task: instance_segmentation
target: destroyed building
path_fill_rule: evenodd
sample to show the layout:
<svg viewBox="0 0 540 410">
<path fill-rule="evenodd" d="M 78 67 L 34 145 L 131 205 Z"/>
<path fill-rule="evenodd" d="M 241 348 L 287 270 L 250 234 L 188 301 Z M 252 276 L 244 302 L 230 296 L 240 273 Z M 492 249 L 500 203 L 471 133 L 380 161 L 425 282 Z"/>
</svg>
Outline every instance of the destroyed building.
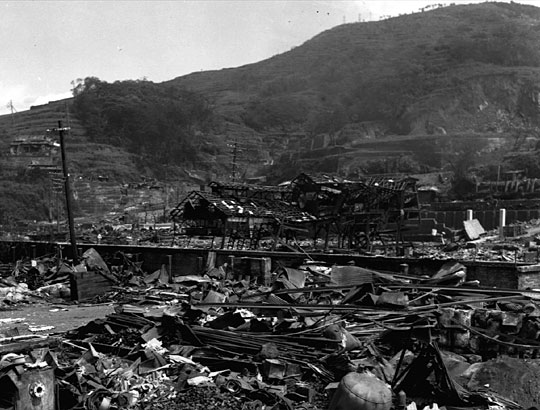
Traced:
<svg viewBox="0 0 540 410">
<path fill-rule="evenodd" d="M 17 138 L 10 143 L 10 155 L 15 156 L 54 156 L 58 154 L 59 144 L 51 138 L 39 135 L 29 135 L 27 136 L 21 136 Z"/>
<path fill-rule="evenodd" d="M 402 230 L 405 222 L 419 219 L 419 208 L 415 178 L 392 179 L 372 178 L 354 181 L 326 175 L 312 176 L 302 173 L 290 182 L 277 186 L 265 186 L 214 182 L 210 183 L 211 192 L 192 191 L 171 212 L 171 219 L 182 224 L 187 235 L 222 236 L 221 248 L 225 247 L 225 237 L 229 237 L 229 248 L 238 239 L 240 248 L 249 242 L 248 249 L 256 249 L 264 237 L 287 241 L 293 238 L 323 239 L 325 250 L 333 241 L 338 248 L 365 248 L 384 231 L 391 233 L 396 244 L 402 240 Z"/>
<path fill-rule="evenodd" d="M 197 191 L 193 191 L 171 211 L 171 217 L 176 221 L 183 221 L 186 235 L 197 235 L 217 237 L 221 237 L 221 248 L 239 248 L 258 249 L 260 240 L 264 238 L 280 236 L 284 227 L 300 226 L 315 219 L 312 215 L 301 210 L 289 203 L 271 199 L 260 199 L 244 197 L 220 196 L 215 194 Z M 228 236 L 228 243 L 224 242 Z"/>
<path fill-rule="evenodd" d="M 45 135 L 26 135 L 18 137 L 11 142 L 9 148 L 9 155 L 1 163 L 11 172 L 16 169 L 21 168 L 44 170 L 56 170 L 59 166 L 59 143 L 52 138 Z"/>
</svg>

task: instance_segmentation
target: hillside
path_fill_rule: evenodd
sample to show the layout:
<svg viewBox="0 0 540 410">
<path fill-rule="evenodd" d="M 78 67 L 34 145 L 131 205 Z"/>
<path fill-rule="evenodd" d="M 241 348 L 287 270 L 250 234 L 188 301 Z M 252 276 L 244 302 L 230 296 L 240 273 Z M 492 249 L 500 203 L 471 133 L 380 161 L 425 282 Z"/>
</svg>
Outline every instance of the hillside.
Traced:
<svg viewBox="0 0 540 410">
<path fill-rule="evenodd" d="M 456 5 L 376 22 L 345 24 L 324 32 L 292 50 L 257 63 L 236 68 L 195 73 L 158 84 L 146 81 L 125 81 L 108 84 L 92 76 L 77 84 L 74 99 L 52 103 L 13 116 L 0 116 L 0 148 L 5 154 L 14 138 L 54 127 L 60 118 L 72 127 L 68 143 L 69 166 L 79 178 L 81 215 L 114 208 L 119 212 L 137 202 L 165 204 L 191 187 L 216 179 L 230 179 L 234 171 L 236 180 L 262 176 L 275 183 L 302 172 L 329 172 L 351 177 L 366 173 L 412 173 L 448 171 L 466 179 L 473 169 L 478 178 L 488 178 L 503 171 L 524 167 L 530 177 L 540 178 L 538 143 L 540 115 L 540 8 L 512 3 L 484 3 L 475 5 Z M 0 192 L 13 200 L 0 211 L 16 218 L 41 219 L 47 212 L 43 181 L 38 185 L 21 169 L 0 180 Z M 149 188 L 127 199 L 119 191 L 140 181 L 159 181 L 163 189 L 158 196 Z M 3 168 L 8 169 L 14 158 L 1 158 Z"/>
<path fill-rule="evenodd" d="M 479 106 L 497 98 L 499 89 L 515 82 L 527 87 L 536 81 L 540 62 L 540 8 L 508 3 L 484 3 L 477 5 L 460 5 L 374 22 L 346 24 L 324 32 L 295 49 L 261 62 L 233 69 L 196 73 L 167 82 L 209 95 L 222 115 L 241 120 L 260 129 L 306 126 L 310 116 L 323 112 L 343 110 L 342 122 L 382 121 L 391 126 L 390 131 L 401 134 L 429 132 L 424 120 L 432 120 L 435 126 L 445 126 L 450 131 L 469 130 L 470 125 L 479 127 L 483 124 L 453 124 L 434 115 L 440 109 L 468 118 L 475 117 Z M 512 109 L 517 108 L 519 95 L 514 96 Z M 496 77 L 504 84 L 493 84 L 492 77 Z M 454 105 L 461 102 L 461 111 Z"/>
<path fill-rule="evenodd" d="M 215 110 L 231 121 L 240 122 L 262 134 L 301 134 L 306 137 L 297 145 L 324 148 L 334 145 L 350 148 L 367 138 L 377 138 L 383 148 L 383 137 L 394 135 L 447 135 L 450 140 L 453 134 L 491 134 L 494 138 L 511 139 L 521 138 L 524 132 L 534 131 L 540 117 L 538 92 L 540 88 L 540 8 L 512 3 L 483 3 L 476 5 L 457 5 L 376 22 L 347 24 L 324 32 L 291 51 L 258 63 L 232 69 L 191 74 L 168 82 L 208 95 L 215 105 Z M 346 174 L 366 164 L 346 160 L 339 166 L 318 157 L 315 165 L 298 153 L 293 169 L 299 166 L 315 169 L 324 163 L 328 170 L 342 170 Z M 428 160 L 424 152 L 415 151 L 411 154 L 408 146 L 389 154 L 392 158 L 406 156 L 416 163 Z M 289 151 L 287 160 L 282 158 L 280 169 L 290 160 Z M 353 150 L 352 156 L 362 156 L 363 151 Z"/>
<path fill-rule="evenodd" d="M 65 134 L 66 153 L 74 198 L 76 220 L 82 220 L 90 216 L 93 220 L 106 219 L 117 220 L 125 215 L 127 210 L 132 214 L 144 214 L 159 210 L 163 215 L 163 207 L 171 205 L 187 191 L 196 187 L 185 172 L 177 167 L 169 167 L 170 177 L 156 180 L 163 167 L 151 163 L 146 157 L 130 152 L 124 147 L 90 138 L 85 128 L 73 113 L 73 98 L 49 103 L 12 115 L 0 116 L 0 194 L 4 200 L 0 202 L 0 224 L 13 232 L 19 224 L 24 225 L 29 220 L 65 220 L 63 185 L 61 179 L 61 160 L 59 150 L 48 157 L 36 155 L 13 156 L 10 152 L 10 144 L 18 139 L 46 135 L 58 142 L 58 133 L 46 130 L 57 128 L 59 119 L 71 130 Z M 52 170 L 29 169 L 28 163 L 41 163 L 43 159 L 51 162 Z"/>
</svg>

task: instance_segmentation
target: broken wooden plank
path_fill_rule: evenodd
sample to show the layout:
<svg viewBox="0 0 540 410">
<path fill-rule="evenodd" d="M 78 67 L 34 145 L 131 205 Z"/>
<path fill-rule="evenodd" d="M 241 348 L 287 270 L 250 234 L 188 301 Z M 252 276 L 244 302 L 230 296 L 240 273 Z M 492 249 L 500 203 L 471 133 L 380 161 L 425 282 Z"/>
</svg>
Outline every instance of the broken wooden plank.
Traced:
<svg viewBox="0 0 540 410">
<path fill-rule="evenodd" d="M 71 272 L 70 279 L 71 296 L 72 300 L 82 301 L 91 299 L 97 296 L 101 296 L 108 292 L 113 290 L 113 281 L 98 273 L 90 271 L 79 271 L 75 272 Z"/>
<path fill-rule="evenodd" d="M 47 347 L 57 347 L 60 343 L 60 338 L 54 337 L 42 337 L 36 338 L 35 336 L 28 340 L 29 336 L 20 336 L 19 338 L 15 337 L 10 339 L 4 343 L 0 344 L 0 354 L 14 353 L 18 353 L 26 351 L 30 351 L 35 349 Z"/>
</svg>

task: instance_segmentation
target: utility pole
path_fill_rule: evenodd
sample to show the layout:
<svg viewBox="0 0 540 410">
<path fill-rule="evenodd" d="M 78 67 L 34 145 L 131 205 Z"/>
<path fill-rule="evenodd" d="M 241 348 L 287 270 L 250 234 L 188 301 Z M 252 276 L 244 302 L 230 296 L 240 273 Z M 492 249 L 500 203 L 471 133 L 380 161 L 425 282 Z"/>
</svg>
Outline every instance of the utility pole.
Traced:
<svg viewBox="0 0 540 410">
<path fill-rule="evenodd" d="M 73 263 L 75 266 L 78 262 L 78 252 L 76 242 L 71 202 L 72 198 L 66 159 L 64 137 L 64 132 L 69 130 L 69 127 L 63 128 L 61 119 L 58 122 L 58 129 L 60 141 L 61 154 L 63 175 L 64 181 L 66 205 L 67 214 L 69 227 L 70 239 L 73 257 Z"/>
<path fill-rule="evenodd" d="M 10 108 L 11 114 L 11 125 L 13 129 L 14 127 L 14 112 L 17 112 L 13 105 L 13 103 L 11 99 L 7 105 L 7 108 Z"/>
<path fill-rule="evenodd" d="M 231 146 L 233 147 L 232 152 L 232 172 L 231 179 L 232 177 L 232 182 L 236 182 L 237 161 L 238 146 L 238 142 L 236 138 L 235 139 L 234 144 Z"/>
</svg>

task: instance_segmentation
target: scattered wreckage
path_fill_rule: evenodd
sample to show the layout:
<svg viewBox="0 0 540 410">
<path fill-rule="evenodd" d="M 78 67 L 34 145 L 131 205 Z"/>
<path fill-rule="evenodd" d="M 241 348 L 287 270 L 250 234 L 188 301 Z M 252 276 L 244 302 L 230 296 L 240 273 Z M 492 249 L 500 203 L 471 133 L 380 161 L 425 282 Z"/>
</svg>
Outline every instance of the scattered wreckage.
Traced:
<svg viewBox="0 0 540 410">
<path fill-rule="evenodd" d="M 13 277 L 2 279 L 27 299 L 12 299 L 7 292 L 0 292 L 4 305 L 12 308 L 32 298 L 44 300 L 68 296 L 61 292 L 47 294 L 48 286 L 61 284 L 75 299 L 114 303 L 115 312 L 62 334 L 18 334 L 12 323 L 0 325 L 0 385 L 2 393 L 0 408 L 39 409 L 233 409 L 432 409 L 441 408 L 520 409 L 539 405 L 540 363 L 537 358 L 540 347 L 540 291 L 486 288 L 468 279 L 465 265 L 450 261 L 431 276 L 410 276 L 406 270 L 399 272 L 378 271 L 350 264 L 330 266 L 310 260 L 300 266 L 278 268 L 269 276 L 242 276 L 228 265 L 213 267 L 203 275 L 172 276 L 165 266 L 149 275 L 126 256 L 120 266 L 111 266 L 93 248 L 84 253 L 81 263 L 74 267 L 62 259 L 40 258 L 29 265 L 21 261 Z"/>
</svg>

